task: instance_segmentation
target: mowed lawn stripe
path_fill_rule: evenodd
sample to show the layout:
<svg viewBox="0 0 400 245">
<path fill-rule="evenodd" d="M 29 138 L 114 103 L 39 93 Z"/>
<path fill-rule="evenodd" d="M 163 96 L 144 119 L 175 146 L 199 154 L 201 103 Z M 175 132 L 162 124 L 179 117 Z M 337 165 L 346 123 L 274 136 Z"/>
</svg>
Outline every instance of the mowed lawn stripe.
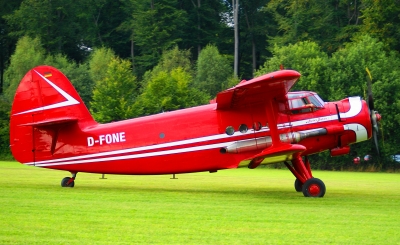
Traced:
<svg viewBox="0 0 400 245">
<path fill-rule="evenodd" d="M 95 174 L 79 173 L 74 188 L 60 188 L 60 182 L 63 177 L 69 176 L 68 172 L 56 171 L 25 166 L 15 162 L 0 162 L 0 170 L 2 174 L 0 181 L 0 244 L 301 244 L 305 243 L 324 244 L 400 244 L 400 175 L 387 173 L 338 172 L 314 171 L 314 176 L 323 180 L 328 188 L 324 198 L 306 198 L 300 193 L 295 192 L 293 186 L 294 178 L 288 170 L 260 168 L 252 170 L 246 169 L 225 170 L 214 173 L 197 173 L 176 175 L 177 179 L 169 179 L 173 176 L 130 176 L 106 175 L 106 179 L 100 179 L 101 175 Z"/>
</svg>

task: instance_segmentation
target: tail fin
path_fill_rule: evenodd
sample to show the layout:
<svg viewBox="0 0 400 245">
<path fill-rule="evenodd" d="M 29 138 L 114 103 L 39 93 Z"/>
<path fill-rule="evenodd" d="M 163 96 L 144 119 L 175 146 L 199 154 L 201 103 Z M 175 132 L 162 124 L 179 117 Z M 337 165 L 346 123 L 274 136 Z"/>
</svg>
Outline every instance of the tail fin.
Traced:
<svg viewBox="0 0 400 245">
<path fill-rule="evenodd" d="M 46 146 L 40 145 L 44 137 L 51 138 L 51 142 L 50 151 L 54 152 L 57 139 L 58 129 L 66 125 L 75 124 L 79 124 L 81 128 L 96 124 L 82 100 L 66 76 L 54 67 L 46 66 L 38 66 L 29 71 L 22 79 L 16 91 L 12 107 L 10 118 L 10 146 L 14 157 L 19 161 L 23 163 L 35 161 L 36 153 L 39 147 L 46 148 Z"/>
</svg>

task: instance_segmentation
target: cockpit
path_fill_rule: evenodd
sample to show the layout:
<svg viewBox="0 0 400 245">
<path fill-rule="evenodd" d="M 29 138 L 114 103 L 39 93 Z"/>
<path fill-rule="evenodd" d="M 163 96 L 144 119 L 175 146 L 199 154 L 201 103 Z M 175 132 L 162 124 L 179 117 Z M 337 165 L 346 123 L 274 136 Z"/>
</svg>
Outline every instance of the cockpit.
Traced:
<svg viewBox="0 0 400 245">
<path fill-rule="evenodd" d="M 324 102 L 319 96 L 319 95 L 314 92 L 306 91 L 301 91 L 299 92 L 288 92 L 287 96 L 288 100 L 288 106 L 289 112 L 286 108 L 286 112 L 293 114 L 298 114 L 312 112 L 316 111 L 320 109 L 324 108 Z"/>
</svg>

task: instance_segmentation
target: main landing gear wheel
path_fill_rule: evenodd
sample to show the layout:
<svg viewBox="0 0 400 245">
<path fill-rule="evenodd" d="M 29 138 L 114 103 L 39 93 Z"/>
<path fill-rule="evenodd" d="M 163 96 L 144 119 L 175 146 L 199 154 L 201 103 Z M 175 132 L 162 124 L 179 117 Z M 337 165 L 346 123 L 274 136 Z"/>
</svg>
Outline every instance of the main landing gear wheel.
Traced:
<svg viewBox="0 0 400 245">
<path fill-rule="evenodd" d="M 300 180 L 296 178 L 295 182 L 294 183 L 295 190 L 298 192 L 302 192 L 302 190 L 303 182 L 302 184 Z"/>
<path fill-rule="evenodd" d="M 303 184 L 302 191 L 305 197 L 323 197 L 326 191 L 326 188 L 324 182 L 317 178 L 310 178 Z"/>
<path fill-rule="evenodd" d="M 61 184 L 62 187 L 74 187 L 74 179 L 70 177 L 66 177 L 62 179 Z"/>
</svg>

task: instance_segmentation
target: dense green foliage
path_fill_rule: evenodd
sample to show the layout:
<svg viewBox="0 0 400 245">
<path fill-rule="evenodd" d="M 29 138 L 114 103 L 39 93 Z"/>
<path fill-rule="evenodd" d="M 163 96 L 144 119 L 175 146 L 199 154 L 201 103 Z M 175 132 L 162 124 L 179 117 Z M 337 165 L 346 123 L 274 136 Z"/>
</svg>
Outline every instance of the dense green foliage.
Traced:
<svg viewBox="0 0 400 245">
<path fill-rule="evenodd" d="M 44 51 L 38 38 L 33 39 L 26 36 L 18 41 L 14 54 L 11 56 L 10 63 L 5 73 L 4 94 L 8 101 L 11 103 L 15 92 L 18 86 L 20 81 L 23 77 L 31 68 L 44 63 L 45 59 Z"/>
<path fill-rule="evenodd" d="M 24 0 L 12 1 L 0 0 L 0 154 L 8 153 L 8 123 L 9 111 L 14 94 L 20 80 L 29 69 L 40 64 L 52 65 L 63 71 L 75 86 L 85 103 L 101 123 L 182 108 L 205 103 L 221 90 L 237 84 L 238 79 L 233 76 L 234 39 L 233 30 L 232 1 L 214 0 L 86 0 L 72 2 L 64 0 Z M 381 158 L 373 156 L 374 164 L 385 169 L 395 164 L 389 157 L 400 152 L 397 147 L 400 143 L 400 102 L 396 94 L 400 86 L 399 73 L 400 61 L 399 24 L 398 5 L 396 0 L 381 1 L 365 0 L 337 0 L 333 1 L 303 0 L 240 0 L 239 5 L 239 79 L 247 79 L 277 69 L 281 64 L 286 68 L 298 70 L 303 76 L 293 89 L 317 91 L 324 100 L 335 100 L 356 95 L 366 97 L 366 66 L 372 71 L 376 109 L 384 116 L 381 123 L 383 140 L 380 146 L 383 153 Z M 335 165 L 328 164 L 329 154 L 320 154 L 312 159 L 321 168 L 336 169 L 340 166 L 351 166 L 351 157 L 374 153 L 370 141 L 352 147 L 351 156 L 338 158 Z"/>
<path fill-rule="evenodd" d="M 361 26 L 363 33 L 368 33 L 372 36 L 377 38 L 383 41 L 388 47 L 386 48 L 400 51 L 400 18 L 399 14 L 400 8 L 399 1 L 395 0 L 363 0 L 362 2 L 364 6 L 363 13 L 363 25 Z"/>
<path fill-rule="evenodd" d="M 308 41 L 292 44 L 285 46 L 281 46 L 275 45 L 272 50 L 273 56 L 264 63 L 256 73 L 256 75 L 260 75 L 277 70 L 276 67 L 278 67 L 282 64 L 287 69 L 293 69 L 299 71 L 302 75 L 301 80 L 295 85 L 294 90 L 306 90 L 317 91 L 322 98 L 327 99 L 329 92 L 329 86 L 325 83 L 327 74 L 326 73 L 328 65 L 328 55 L 322 51 L 317 43 Z"/>
<path fill-rule="evenodd" d="M 161 71 L 151 76 L 151 80 L 149 80 L 143 90 L 143 92 L 135 102 L 135 107 L 137 115 L 146 115 L 186 108 L 201 104 L 205 104 L 207 101 L 207 95 L 197 89 L 190 86 L 192 82 L 192 78 L 190 74 L 184 71 L 181 66 L 170 71 Z"/>
<path fill-rule="evenodd" d="M 206 92 L 214 97 L 219 92 L 227 88 L 229 79 L 232 75 L 230 65 L 228 60 L 223 56 L 219 53 L 218 49 L 214 46 L 208 45 L 201 51 L 197 61 L 197 69 L 195 81 L 195 86 L 201 90 Z"/>
<path fill-rule="evenodd" d="M 96 82 L 93 92 L 93 97 L 90 103 L 92 114 L 96 121 L 104 123 L 114 121 L 132 118 L 134 114 L 133 107 L 133 103 L 138 93 L 138 84 L 135 76 L 133 76 L 130 67 L 130 62 L 126 60 L 122 60 L 115 58 L 110 61 L 104 79 Z"/>
<path fill-rule="evenodd" d="M 2 159 L 6 159 L 11 158 L 9 151 L 9 114 L 10 108 L 9 103 L 7 103 L 2 99 L 0 97 L 0 158 Z"/>
</svg>

